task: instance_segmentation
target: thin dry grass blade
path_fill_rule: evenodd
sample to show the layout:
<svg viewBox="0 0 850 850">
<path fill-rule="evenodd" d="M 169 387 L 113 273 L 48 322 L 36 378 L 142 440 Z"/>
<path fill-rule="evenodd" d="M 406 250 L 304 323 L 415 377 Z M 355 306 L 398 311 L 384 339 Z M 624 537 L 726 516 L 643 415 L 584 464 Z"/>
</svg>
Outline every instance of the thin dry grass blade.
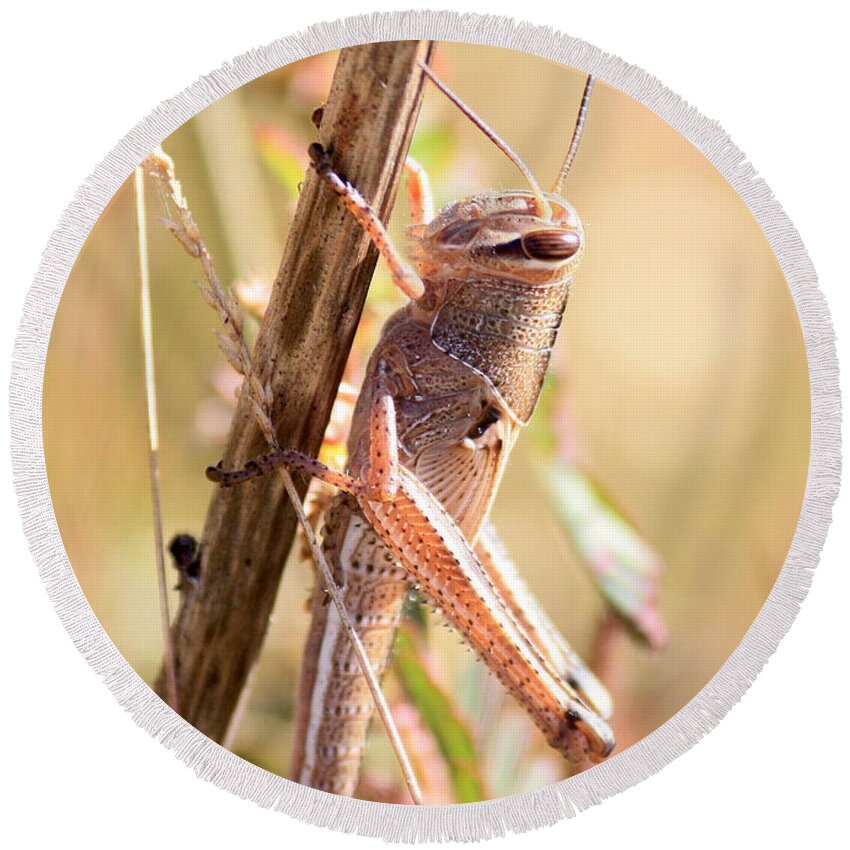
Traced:
<svg viewBox="0 0 850 850">
<path fill-rule="evenodd" d="M 146 216 L 144 173 L 140 166 L 135 171 L 135 195 L 139 256 L 141 324 L 144 354 L 147 418 L 149 442 L 149 465 L 159 601 L 164 642 L 165 646 L 169 705 L 178 712 L 175 654 L 170 625 L 170 617 L 165 562 L 159 469 L 159 440 L 153 346 Z"/>
</svg>

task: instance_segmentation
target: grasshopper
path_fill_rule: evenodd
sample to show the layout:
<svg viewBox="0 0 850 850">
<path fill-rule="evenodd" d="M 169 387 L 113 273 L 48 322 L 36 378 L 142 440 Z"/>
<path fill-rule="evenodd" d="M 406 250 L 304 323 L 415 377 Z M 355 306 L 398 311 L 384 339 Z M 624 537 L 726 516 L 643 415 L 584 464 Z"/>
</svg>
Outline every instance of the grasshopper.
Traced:
<svg viewBox="0 0 850 850">
<path fill-rule="evenodd" d="M 207 469 L 207 477 L 223 486 L 232 486 L 280 466 L 312 476 L 339 489 L 326 515 L 322 548 L 372 667 L 379 676 L 386 666 L 405 598 L 413 584 L 442 613 L 531 716 L 552 747 L 578 766 L 600 761 L 616 744 L 605 720 L 611 711 L 608 693 L 567 644 L 524 584 L 486 520 L 512 447 L 535 407 L 566 304 L 571 280 L 584 252 L 584 232 L 578 214 L 559 194 L 578 149 L 594 80 L 588 78 L 569 149 L 553 192 L 545 192 L 513 150 L 426 67 L 422 71 L 523 173 L 530 189 L 477 194 L 449 205 L 434 217 L 426 175 L 411 161 L 406 174 L 413 221 L 408 229 L 413 265 L 407 263 L 391 242 L 378 216 L 356 188 L 335 171 L 328 153 L 316 142 L 309 149 L 312 166 L 366 231 L 388 265 L 395 283 L 411 301 L 387 320 L 368 364 L 351 423 L 347 472 L 336 471 L 294 450 L 275 450 L 236 470 Z M 298 700 L 292 776 L 308 786 L 343 795 L 354 794 L 373 704 L 337 611 L 319 585 L 312 597 L 312 622 L 306 644 Z"/>
</svg>

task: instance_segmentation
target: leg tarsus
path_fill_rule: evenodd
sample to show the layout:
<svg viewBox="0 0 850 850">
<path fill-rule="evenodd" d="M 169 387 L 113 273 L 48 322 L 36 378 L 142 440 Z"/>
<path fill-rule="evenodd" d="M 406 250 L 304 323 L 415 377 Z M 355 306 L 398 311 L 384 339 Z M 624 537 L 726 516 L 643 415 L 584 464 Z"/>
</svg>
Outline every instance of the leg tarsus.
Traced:
<svg viewBox="0 0 850 850">
<path fill-rule="evenodd" d="M 223 487 L 230 487 L 262 475 L 266 472 L 282 464 L 279 457 L 280 453 L 272 452 L 255 459 L 250 460 L 240 469 L 224 470 L 221 460 L 216 466 L 211 466 L 206 469 L 207 478 Z"/>
</svg>

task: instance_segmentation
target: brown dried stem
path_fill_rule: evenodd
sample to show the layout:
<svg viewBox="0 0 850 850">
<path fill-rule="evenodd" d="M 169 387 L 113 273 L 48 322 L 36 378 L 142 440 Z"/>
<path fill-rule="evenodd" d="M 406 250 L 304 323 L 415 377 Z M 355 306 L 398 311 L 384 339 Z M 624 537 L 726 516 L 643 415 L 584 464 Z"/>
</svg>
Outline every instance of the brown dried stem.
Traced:
<svg viewBox="0 0 850 850">
<path fill-rule="evenodd" d="M 223 459 L 227 468 L 238 467 L 264 451 L 269 428 L 277 443 L 315 456 L 319 449 L 377 257 L 367 237 L 341 207 L 333 193 L 311 172 L 305 180 L 272 296 L 256 345 L 249 390 L 241 394 Z M 182 716 L 214 740 L 222 741 L 248 674 L 262 645 L 283 568 L 297 525 L 282 476 L 265 476 L 239 488 L 214 491 L 201 541 L 201 581 L 187 588 L 173 628 L 176 657 L 178 694 Z M 331 152 L 335 167 L 357 185 L 386 221 L 391 209 L 421 99 L 422 79 L 418 64 L 429 56 L 428 42 L 397 42 L 367 45 L 342 51 L 321 126 L 320 141 Z M 228 333 L 219 338 L 231 363 L 243 357 Z M 269 423 L 258 418 L 256 400 L 262 396 Z M 294 483 L 302 499 L 309 482 L 299 476 Z M 161 694 L 166 685 L 162 673 L 156 687 Z"/>
</svg>

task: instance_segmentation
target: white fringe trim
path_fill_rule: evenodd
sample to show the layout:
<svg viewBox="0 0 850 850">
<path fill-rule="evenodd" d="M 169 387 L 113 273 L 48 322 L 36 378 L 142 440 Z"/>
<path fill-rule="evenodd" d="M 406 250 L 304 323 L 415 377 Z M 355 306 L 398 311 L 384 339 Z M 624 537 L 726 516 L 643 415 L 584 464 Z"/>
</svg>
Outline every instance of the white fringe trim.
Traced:
<svg viewBox="0 0 850 850">
<path fill-rule="evenodd" d="M 26 302 L 14 350 L 11 385 L 12 455 L 16 486 L 25 533 L 53 604 L 77 647 L 136 722 L 173 751 L 202 778 L 240 796 L 314 824 L 397 841 L 478 840 L 512 831 L 520 832 L 559 821 L 643 780 L 696 744 L 742 696 L 790 626 L 807 591 L 828 529 L 840 479 L 840 398 L 833 326 L 812 265 L 798 234 L 769 189 L 719 125 L 705 117 L 642 70 L 581 41 L 544 28 L 501 17 L 426 11 L 411 11 L 355 17 L 318 25 L 237 57 L 162 104 L 127 134 L 80 188 L 51 237 Z M 662 727 L 619 755 L 585 773 L 534 792 L 477 804 L 421 807 L 381 805 L 325 794 L 266 772 L 221 748 L 169 709 L 125 661 L 102 628 L 84 596 L 65 553 L 53 511 L 42 444 L 42 382 L 51 327 L 65 282 L 87 236 L 108 202 L 141 159 L 173 131 L 215 100 L 269 71 L 320 52 L 375 41 L 425 38 L 505 47 L 542 56 L 590 73 L 643 103 L 698 147 L 738 192 L 765 233 L 791 288 L 803 329 L 811 382 L 811 455 L 805 499 L 788 557 L 768 600 L 736 650 L 702 691 Z"/>
</svg>

